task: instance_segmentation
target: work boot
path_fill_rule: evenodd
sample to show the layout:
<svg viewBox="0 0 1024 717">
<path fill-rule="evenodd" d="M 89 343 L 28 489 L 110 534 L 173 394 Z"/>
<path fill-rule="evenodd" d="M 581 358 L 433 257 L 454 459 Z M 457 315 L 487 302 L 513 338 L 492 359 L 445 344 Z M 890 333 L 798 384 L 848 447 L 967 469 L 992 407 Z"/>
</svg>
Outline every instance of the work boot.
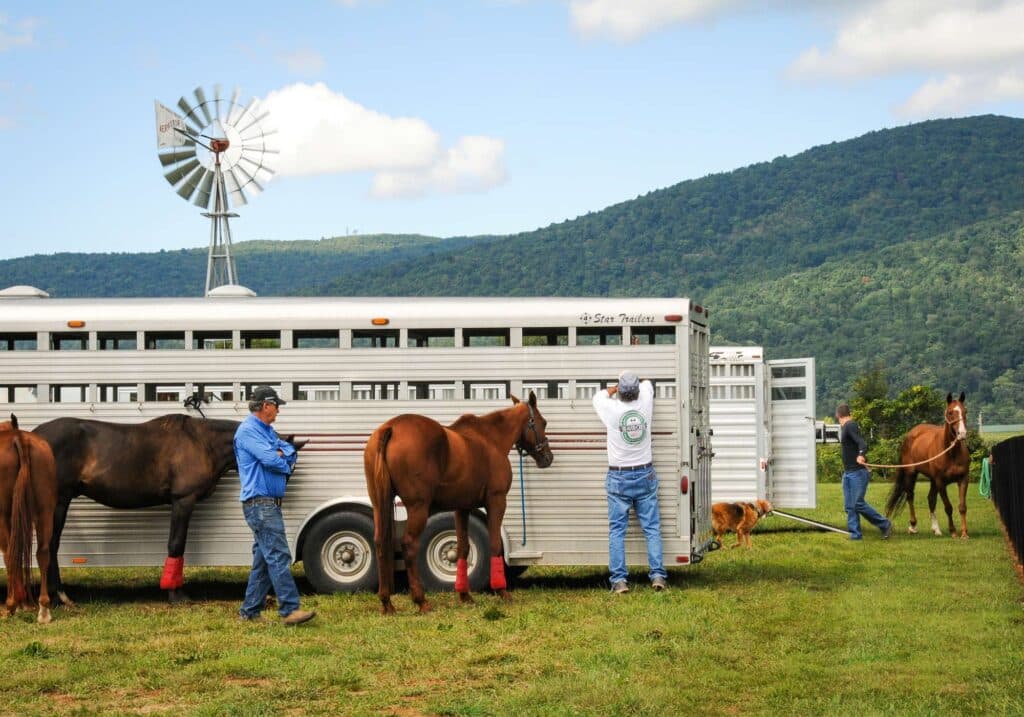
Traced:
<svg viewBox="0 0 1024 717">
<path fill-rule="evenodd" d="M 283 623 L 288 626 L 295 626 L 306 622 L 315 617 L 316 613 L 315 611 L 310 611 L 298 609 L 293 611 L 283 618 Z"/>
<path fill-rule="evenodd" d="M 629 588 L 626 581 L 622 580 L 623 581 L 617 581 L 611 585 L 611 590 L 613 594 L 623 594 L 629 592 Z"/>
<path fill-rule="evenodd" d="M 667 587 L 667 582 L 665 578 L 658 576 L 656 576 L 651 582 L 653 589 L 658 592 L 665 590 Z"/>
</svg>

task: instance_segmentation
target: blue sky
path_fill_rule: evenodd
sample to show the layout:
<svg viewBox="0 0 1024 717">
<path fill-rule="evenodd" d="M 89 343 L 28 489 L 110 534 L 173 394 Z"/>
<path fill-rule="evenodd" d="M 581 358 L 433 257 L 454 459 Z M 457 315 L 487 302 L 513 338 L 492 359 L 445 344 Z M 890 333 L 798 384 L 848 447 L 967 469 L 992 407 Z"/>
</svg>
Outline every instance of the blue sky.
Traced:
<svg viewBox="0 0 1024 717">
<path fill-rule="evenodd" d="M 259 98 L 278 128 L 277 176 L 232 222 L 234 239 L 315 239 L 349 233 L 504 234 L 544 227 L 682 181 L 922 119 L 988 113 L 1024 115 L 1024 0 L 988 0 L 984 2 L 885 0 L 816 2 L 759 0 L 478 0 L 474 1 L 326 0 L 296 4 L 224 1 L 213 5 L 118 2 L 0 2 L 0 205 L 3 234 L 0 258 L 67 251 L 148 251 L 206 246 L 209 224 L 163 180 L 156 150 L 154 99 L 170 107 L 198 86 L 241 87 L 243 99 Z"/>
</svg>

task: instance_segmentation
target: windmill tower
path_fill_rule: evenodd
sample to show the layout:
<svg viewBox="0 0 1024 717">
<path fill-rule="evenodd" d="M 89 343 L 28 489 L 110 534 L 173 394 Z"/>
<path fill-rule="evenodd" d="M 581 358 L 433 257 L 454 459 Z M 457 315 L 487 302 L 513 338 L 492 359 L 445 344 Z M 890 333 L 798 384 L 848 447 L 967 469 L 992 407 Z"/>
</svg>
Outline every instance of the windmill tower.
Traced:
<svg viewBox="0 0 1024 717">
<path fill-rule="evenodd" d="M 231 250 L 230 218 L 237 218 L 231 207 L 247 204 L 247 194 L 254 196 L 260 193 L 274 173 L 266 163 L 267 155 L 278 153 L 268 146 L 267 138 L 274 133 L 265 126 L 267 113 L 261 111 L 255 98 L 246 105 L 239 104 L 239 89 L 235 88 L 230 99 L 222 98 L 220 85 L 215 85 L 212 100 L 207 98 L 201 86 L 194 90 L 194 99 L 180 97 L 177 106 L 182 115 L 156 101 L 156 114 L 158 157 L 165 170 L 165 177 L 181 197 L 206 210 L 201 215 L 210 219 L 210 234 L 205 295 L 220 286 L 239 284 L 238 276 Z"/>
</svg>

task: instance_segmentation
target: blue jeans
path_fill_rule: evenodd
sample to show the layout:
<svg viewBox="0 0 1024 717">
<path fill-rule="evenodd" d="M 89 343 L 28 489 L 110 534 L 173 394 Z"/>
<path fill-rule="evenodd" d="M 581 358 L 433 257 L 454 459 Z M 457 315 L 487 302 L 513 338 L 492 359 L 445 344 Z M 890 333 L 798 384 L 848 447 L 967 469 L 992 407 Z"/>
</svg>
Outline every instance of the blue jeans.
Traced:
<svg viewBox="0 0 1024 717">
<path fill-rule="evenodd" d="M 864 500 L 870 477 L 870 472 L 865 468 L 843 472 L 842 486 L 844 499 L 844 508 L 847 514 L 847 524 L 851 539 L 858 540 L 862 538 L 860 519 L 861 514 L 873 525 L 884 531 L 888 527 L 890 521 L 880 514 Z"/>
<path fill-rule="evenodd" d="M 610 579 L 612 584 L 627 579 L 627 569 L 625 555 L 625 537 L 628 525 L 629 509 L 635 510 L 646 539 L 649 573 L 649 579 L 668 577 L 663 562 L 658 495 L 658 479 L 653 467 L 641 470 L 631 471 L 609 470 L 606 477 L 606 486 L 609 521 L 609 557 Z"/>
<path fill-rule="evenodd" d="M 290 570 L 291 558 L 280 507 L 271 503 L 259 502 L 243 504 L 243 512 L 247 523 L 254 533 L 253 560 L 244 600 L 239 611 L 242 617 L 253 618 L 259 615 L 264 607 L 269 590 L 273 587 L 278 602 L 279 614 L 284 617 L 299 608 L 299 591 Z"/>
</svg>

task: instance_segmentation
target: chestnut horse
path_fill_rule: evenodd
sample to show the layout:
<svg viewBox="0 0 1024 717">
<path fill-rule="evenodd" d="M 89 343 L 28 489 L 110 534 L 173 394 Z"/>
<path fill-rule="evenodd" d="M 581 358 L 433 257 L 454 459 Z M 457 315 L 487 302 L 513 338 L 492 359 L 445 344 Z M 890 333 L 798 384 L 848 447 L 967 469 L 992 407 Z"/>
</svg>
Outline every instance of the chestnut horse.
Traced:
<svg viewBox="0 0 1024 717">
<path fill-rule="evenodd" d="M 13 616 L 18 605 L 31 603 L 31 551 L 33 527 L 35 528 L 37 547 L 36 557 L 40 570 L 40 587 L 37 621 L 44 624 L 51 622 L 50 603 L 47 579 L 54 511 L 57 501 L 57 487 L 55 462 L 49 446 L 44 440 L 30 433 L 19 430 L 16 417 L 12 414 L 11 421 L 0 423 L 0 551 L 3 555 L 8 585 L 6 604 L 6 617 Z"/>
<path fill-rule="evenodd" d="M 546 421 L 538 410 L 534 392 L 525 403 L 512 396 L 513 406 L 479 417 L 468 413 L 446 427 L 427 417 L 407 413 L 388 420 L 374 431 L 364 449 L 364 468 L 369 495 L 373 506 L 380 597 L 383 615 L 396 612 L 391 600 L 394 576 L 394 497 L 397 493 L 407 512 L 407 524 L 401 543 L 412 598 L 422 614 L 430 610 L 417 566 L 420 538 L 431 512 L 454 510 L 457 544 L 457 571 L 455 587 L 463 603 L 473 602 L 469 593 L 467 528 L 470 510 L 483 507 L 487 513 L 491 589 L 507 600 L 503 548 L 500 530 L 513 475 L 508 455 L 513 446 L 522 454 L 529 454 L 540 468 L 549 467 L 554 460 L 545 433 Z"/>
<path fill-rule="evenodd" d="M 968 487 L 970 457 L 967 443 L 966 412 L 964 406 L 965 395 L 962 391 L 957 401 L 950 392 L 947 396 L 947 407 L 945 411 L 945 425 L 918 424 L 908 433 L 901 446 L 899 464 L 892 491 L 886 504 L 886 513 L 889 518 L 906 503 L 909 507 L 910 519 L 908 532 L 917 533 L 917 521 L 914 506 L 914 493 L 917 473 L 922 473 L 932 479 L 928 496 L 932 533 L 942 535 L 935 511 L 937 494 L 942 496 L 951 536 L 957 538 L 952 516 L 952 505 L 947 494 L 947 485 L 957 482 L 959 489 L 959 510 L 961 521 L 960 538 L 968 538 L 966 515 L 966 496 Z"/>
</svg>

